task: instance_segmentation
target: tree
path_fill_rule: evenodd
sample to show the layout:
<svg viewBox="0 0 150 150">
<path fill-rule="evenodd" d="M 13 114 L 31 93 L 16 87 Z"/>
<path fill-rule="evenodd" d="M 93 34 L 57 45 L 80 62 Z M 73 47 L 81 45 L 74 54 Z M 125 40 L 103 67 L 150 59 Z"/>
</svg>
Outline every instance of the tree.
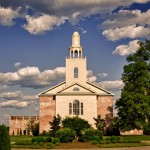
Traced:
<svg viewBox="0 0 150 150">
<path fill-rule="evenodd" d="M 74 116 L 76 117 L 66 117 L 62 122 L 63 127 L 65 128 L 69 128 L 76 131 L 76 136 L 79 137 L 80 137 L 81 133 L 80 134 L 81 130 L 86 129 L 91 127 L 91 126 L 88 122 L 88 121 L 78 117 L 79 116 Z"/>
<path fill-rule="evenodd" d="M 116 107 L 118 110 L 118 115 L 120 119 L 120 124 L 121 130 L 126 131 L 134 129 L 143 129 L 143 126 L 149 122 L 150 120 L 150 41 L 146 40 L 145 42 L 138 42 L 139 46 L 138 50 L 133 54 L 128 56 L 127 59 L 128 64 L 124 66 L 124 71 L 122 75 L 122 79 L 124 83 L 124 86 L 121 93 L 121 97 L 116 103 Z"/>
<path fill-rule="evenodd" d="M 100 131 L 102 135 L 104 135 L 105 131 L 106 124 L 104 119 L 100 117 L 102 116 L 98 115 L 97 118 L 93 118 L 95 121 L 96 128 Z"/>
<path fill-rule="evenodd" d="M 11 150 L 10 139 L 8 131 L 8 128 L 4 125 L 0 125 L 0 150 Z"/>
<path fill-rule="evenodd" d="M 51 131 L 50 129 L 50 133 L 54 138 L 56 134 L 56 130 L 57 132 L 60 128 L 61 121 L 61 117 L 58 113 L 56 117 L 55 115 L 53 118 L 53 120 L 51 123 L 49 120 L 50 127 Z"/>
<path fill-rule="evenodd" d="M 39 134 L 39 122 L 35 122 L 37 121 L 31 119 L 31 120 L 28 121 L 26 125 L 26 129 L 27 131 L 31 131 L 33 136 L 38 136 Z"/>
</svg>

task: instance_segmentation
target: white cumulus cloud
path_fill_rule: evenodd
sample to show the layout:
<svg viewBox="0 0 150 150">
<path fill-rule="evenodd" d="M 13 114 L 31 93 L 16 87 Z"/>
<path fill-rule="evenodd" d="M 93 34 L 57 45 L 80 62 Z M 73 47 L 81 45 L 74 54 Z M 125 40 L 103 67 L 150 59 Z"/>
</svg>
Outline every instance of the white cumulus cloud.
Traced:
<svg viewBox="0 0 150 150">
<path fill-rule="evenodd" d="M 16 100 L 8 100 L 10 101 L 2 102 L 0 103 L 0 107 L 4 108 L 8 107 L 13 108 L 24 108 L 28 106 L 29 102 L 25 101 L 20 102 Z"/>
<path fill-rule="evenodd" d="M 116 47 L 116 49 L 111 53 L 113 54 L 117 54 L 123 56 L 128 55 L 134 53 L 138 50 L 139 46 L 138 44 L 138 40 L 133 40 L 135 41 L 130 41 L 128 45 L 120 45 Z"/>
<path fill-rule="evenodd" d="M 121 80 L 117 80 L 113 81 L 103 81 L 98 83 L 99 86 L 105 89 L 112 90 L 119 90 L 123 88 L 124 84 Z"/>
<path fill-rule="evenodd" d="M 102 78 L 108 77 L 108 74 L 106 73 L 98 73 L 98 76 Z"/>
<path fill-rule="evenodd" d="M 38 88 L 40 88 L 45 87 L 49 85 L 50 86 L 62 81 L 65 80 L 65 67 L 58 67 L 54 69 L 46 70 L 45 70 L 42 72 L 40 71 L 38 67 L 32 67 L 26 66 L 28 67 L 21 68 L 16 72 L 14 72 L 0 73 L 0 85 L 5 86 L 3 85 L 11 86 L 16 85 L 20 85 L 22 87 Z"/>
<path fill-rule="evenodd" d="M 53 30 L 54 26 L 58 27 L 58 25 L 59 27 L 62 23 L 63 25 L 66 19 L 65 17 L 59 17 L 61 18 L 54 16 L 52 16 L 45 14 L 42 15 L 37 17 L 33 17 L 28 15 L 26 17 L 27 24 L 26 24 L 22 27 L 32 34 L 41 34 L 47 31 Z"/>
<path fill-rule="evenodd" d="M 18 17 L 19 17 L 20 6 L 18 9 L 14 10 L 10 7 L 6 8 L 4 8 L 0 6 L 0 25 L 7 26 L 12 26 L 14 23 L 14 19 Z"/>
<path fill-rule="evenodd" d="M 130 25 L 132 26 L 128 26 L 119 28 L 109 29 L 102 32 L 102 34 L 108 38 L 109 40 L 114 41 L 125 38 L 129 38 L 128 37 L 132 39 L 136 38 L 140 38 L 150 36 L 150 28 L 147 28 L 143 26 Z"/>
</svg>

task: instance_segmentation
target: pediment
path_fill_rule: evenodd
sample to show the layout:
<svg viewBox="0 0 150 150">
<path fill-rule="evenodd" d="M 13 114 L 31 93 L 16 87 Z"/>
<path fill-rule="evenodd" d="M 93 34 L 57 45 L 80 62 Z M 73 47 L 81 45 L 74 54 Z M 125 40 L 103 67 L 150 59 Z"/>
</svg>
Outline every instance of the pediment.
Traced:
<svg viewBox="0 0 150 150">
<path fill-rule="evenodd" d="M 74 84 L 58 92 L 58 94 L 95 94 L 95 92 L 91 90 L 84 86 L 77 83 Z"/>
</svg>

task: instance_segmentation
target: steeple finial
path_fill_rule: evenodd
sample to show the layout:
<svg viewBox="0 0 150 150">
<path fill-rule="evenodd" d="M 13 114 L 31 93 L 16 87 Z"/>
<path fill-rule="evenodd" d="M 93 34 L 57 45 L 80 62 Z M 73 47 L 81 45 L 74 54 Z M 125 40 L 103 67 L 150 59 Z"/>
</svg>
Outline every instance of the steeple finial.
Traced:
<svg viewBox="0 0 150 150">
<path fill-rule="evenodd" d="M 75 31 L 72 36 L 72 47 L 81 47 L 80 44 L 80 36 L 78 32 L 76 31 Z"/>
</svg>

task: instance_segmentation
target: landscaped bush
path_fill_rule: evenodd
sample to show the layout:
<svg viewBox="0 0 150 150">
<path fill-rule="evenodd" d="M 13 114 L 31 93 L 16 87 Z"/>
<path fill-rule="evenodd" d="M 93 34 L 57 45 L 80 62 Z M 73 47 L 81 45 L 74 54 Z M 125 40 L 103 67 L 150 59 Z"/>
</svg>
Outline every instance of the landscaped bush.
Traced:
<svg viewBox="0 0 150 150">
<path fill-rule="evenodd" d="M 76 131 L 76 136 L 78 137 L 82 136 L 80 135 L 81 131 L 82 130 L 87 129 L 91 127 L 87 120 L 80 118 L 77 116 L 73 117 L 66 117 L 62 122 L 63 127 L 65 128 L 69 128 Z"/>
<path fill-rule="evenodd" d="M 38 142 L 33 142 L 34 147 L 35 146 L 38 145 Z"/>
<path fill-rule="evenodd" d="M 48 143 L 47 146 L 48 149 L 52 149 L 53 148 L 53 144 L 52 143 Z"/>
<path fill-rule="evenodd" d="M 93 141 L 95 140 L 91 141 L 91 143 L 96 145 L 96 144 L 100 143 L 97 141 Z"/>
<path fill-rule="evenodd" d="M 58 137 L 54 137 L 53 139 L 52 137 L 52 142 L 53 144 L 60 143 L 60 139 Z"/>
<path fill-rule="evenodd" d="M 99 130 L 95 129 L 93 129 L 89 128 L 89 129 L 82 130 L 81 133 L 81 138 L 84 142 L 88 142 L 93 140 L 93 137 L 98 136 L 99 136 L 100 139 L 102 139 L 102 136 Z"/>
<path fill-rule="evenodd" d="M 31 140 L 32 143 L 37 142 L 37 143 L 44 142 L 45 141 L 44 137 L 33 137 Z"/>
<path fill-rule="evenodd" d="M 52 138 L 53 137 L 49 136 L 45 138 L 45 142 L 52 142 Z"/>
<path fill-rule="evenodd" d="M 121 138 L 118 136 L 111 136 L 110 139 L 111 142 L 114 143 L 118 143 L 118 142 Z"/>
<path fill-rule="evenodd" d="M 43 144 L 45 143 L 41 142 L 40 141 L 39 146 L 43 146 Z"/>
<path fill-rule="evenodd" d="M 92 137 L 92 141 L 95 141 L 99 142 L 101 140 L 100 136 L 95 135 Z"/>
<path fill-rule="evenodd" d="M 60 129 L 60 130 L 56 132 L 56 138 L 57 136 L 60 140 L 60 142 L 64 142 L 64 143 L 68 142 L 72 142 L 75 138 L 76 132 L 74 130 L 67 128 L 63 128 L 65 129 Z"/>
</svg>

